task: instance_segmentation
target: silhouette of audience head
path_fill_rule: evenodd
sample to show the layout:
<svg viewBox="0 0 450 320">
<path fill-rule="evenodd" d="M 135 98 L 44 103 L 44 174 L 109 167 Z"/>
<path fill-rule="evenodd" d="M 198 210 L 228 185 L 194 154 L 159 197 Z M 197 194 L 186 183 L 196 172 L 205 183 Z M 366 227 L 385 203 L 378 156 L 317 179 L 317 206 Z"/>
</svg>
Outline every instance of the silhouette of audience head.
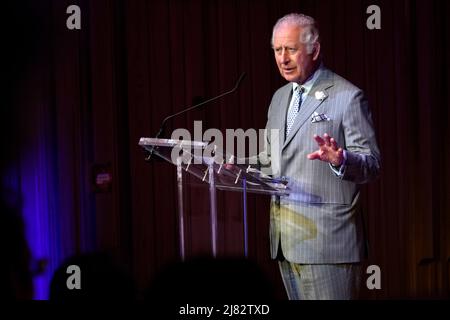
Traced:
<svg viewBox="0 0 450 320">
<path fill-rule="evenodd" d="M 50 287 L 50 299 L 56 301 L 84 301 L 113 300 L 131 300 L 135 299 L 135 288 L 132 278 L 127 271 L 107 253 L 99 252 L 74 256 L 65 261 L 55 272 L 52 279 Z M 72 285 L 77 283 L 74 277 L 79 270 L 78 279 L 80 286 L 78 287 Z M 76 266 L 78 271 L 73 269 L 69 266 Z"/>
<path fill-rule="evenodd" d="M 261 270 L 256 263 L 248 259 L 240 258 L 219 258 L 199 257 L 182 262 L 173 263 L 164 268 L 155 278 L 148 290 L 143 297 L 147 300 L 156 301 L 161 300 L 179 302 L 199 301 L 206 302 L 245 301 L 245 302 L 267 300 L 274 300 L 274 289 Z"/>
<path fill-rule="evenodd" d="M 2 255 L 2 262 L 0 265 L 0 285 L 2 298 L 7 299 L 33 299 L 33 291 L 32 274 L 30 270 L 31 258 L 31 253 L 25 236 L 24 225 L 19 208 L 16 208 L 8 204 L 3 197 L 4 193 L 2 189 L 2 194 L 0 198 L 0 213 L 1 217 L 0 228 L 0 251 Z"/>
</svg>

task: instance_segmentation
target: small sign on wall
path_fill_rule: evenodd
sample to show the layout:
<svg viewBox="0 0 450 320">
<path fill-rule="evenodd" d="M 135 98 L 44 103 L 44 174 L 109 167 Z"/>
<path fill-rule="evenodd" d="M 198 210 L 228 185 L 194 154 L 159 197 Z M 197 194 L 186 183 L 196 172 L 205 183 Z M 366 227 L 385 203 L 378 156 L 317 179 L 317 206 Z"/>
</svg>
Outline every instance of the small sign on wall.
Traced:
<svg viewBox="0 0 450 320">
<path fill-rule="evenodd" d="M 92 167 L 92 173 L 91 178 L 93 190 L 94 193 L 104 193 L 111 192 L 112 188 L 112 184 L 113 178 L 111 164 L 109 163 L 102 164 L 94 164 Z"/>
</svg>

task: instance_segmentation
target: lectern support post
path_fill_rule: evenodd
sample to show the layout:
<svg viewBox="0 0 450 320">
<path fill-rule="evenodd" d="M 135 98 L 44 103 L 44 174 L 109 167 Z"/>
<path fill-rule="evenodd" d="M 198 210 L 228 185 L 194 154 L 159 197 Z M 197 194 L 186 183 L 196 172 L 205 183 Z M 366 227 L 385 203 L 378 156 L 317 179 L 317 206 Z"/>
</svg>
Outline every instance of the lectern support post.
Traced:
<svg viewBox="0 0 450 320">
<path fill-rule="evenodd" d="M 246 181 L 245 177 L 242 181 L 243 185 L 243 218 L 244 238 L 244 254 L 247 259 L 248 256 L 248 233 L 247 214 L 247 194 Z"/>
<path fill-rule="evenodd" d="M 178 157 L 177 162 L 177 173 L 178 195 L 178 211 L 179 243 L 180 257 L 183 262 L 185 259 L 185 244 L 184 239 L 185 241 L 184 230 L 184 219 L 183 196 L 183 174 L 182 161 L 181 157 Z"/>
<path fill-rule="evenodd" d="M 217 257 L 217 219 L 216 188 L 214 174 L 214 168 L 213 163 L 210 163 L 208 168 L 209 172 L 209 182 L 210 204 L 210 208 L 211 230 L 211 241 L 213 257 Z"/>
</svg>

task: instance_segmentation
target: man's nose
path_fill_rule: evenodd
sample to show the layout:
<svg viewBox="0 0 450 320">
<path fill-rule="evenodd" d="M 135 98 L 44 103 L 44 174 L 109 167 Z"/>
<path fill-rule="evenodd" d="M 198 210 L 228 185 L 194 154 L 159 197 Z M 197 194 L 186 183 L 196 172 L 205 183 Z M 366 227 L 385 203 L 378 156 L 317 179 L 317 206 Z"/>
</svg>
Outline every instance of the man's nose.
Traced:
<svg viewBox="0 0 450 320">
<path fill-rule="evenodd" d="M 285 49 L 283 49 L 281 53 L 281 63 L 285 64 L 289 62 L 290 60 L 290 58 L 287 50 Z"/>
</svg>

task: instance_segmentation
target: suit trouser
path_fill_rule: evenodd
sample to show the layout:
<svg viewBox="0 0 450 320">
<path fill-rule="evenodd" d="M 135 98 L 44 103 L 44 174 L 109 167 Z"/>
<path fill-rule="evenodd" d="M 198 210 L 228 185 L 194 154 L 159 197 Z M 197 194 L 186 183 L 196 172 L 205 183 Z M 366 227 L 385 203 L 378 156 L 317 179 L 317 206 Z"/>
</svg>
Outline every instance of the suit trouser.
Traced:
<svg viewBox="0 0 450 320">
<path fill-rule="evenodd" d="M 286 260 L 278 261 L 284 285 L 290 300 L 342 300 L 357 299 L 359 291 L 361 265 L 357 263 L 345 264 L 298 264 L 290 262 Z"/>
</svg>

